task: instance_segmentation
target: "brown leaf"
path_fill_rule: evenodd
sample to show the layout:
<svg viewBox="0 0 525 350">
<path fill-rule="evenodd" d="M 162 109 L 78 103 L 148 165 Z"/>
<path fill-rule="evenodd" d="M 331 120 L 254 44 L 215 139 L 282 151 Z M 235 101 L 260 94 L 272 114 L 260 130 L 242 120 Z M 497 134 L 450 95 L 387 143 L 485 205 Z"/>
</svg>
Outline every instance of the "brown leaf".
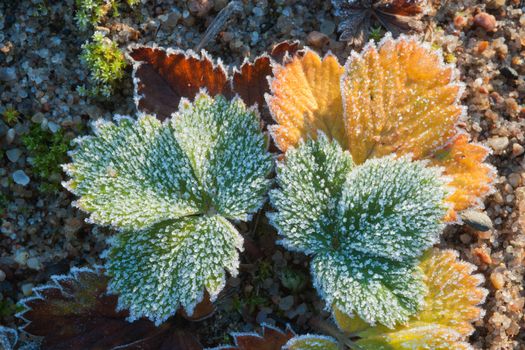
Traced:
<svg viewBox="0 0 525 350">
<path fill-rule="evenodd" d="M 236 333 L 232 335 L 235 342 L 235 346 L 227 347 L 221 347 L 220 350 L 281 350 L 284 345 L 288 342 L 288 340 L 296 335 L 288 325 L 284 331 L 265 324 L 262 327 L 262 336 L 255 333 Z"/>
<path fill-rule="evenodd" d="M 286 60 L 291 58 L 296 55 L 301 55 L 304 53 L 301 49 L 298 41 L 284 41 L 273 46 L 270 52 L 270 56 L 271 56 L 273 60 L 280 64 L 284 64 Z"/>
<path fill-rule="evenodd" d="M 125 320 L 129 313 L 125 311 L 116 312 L 117 297 L 106 295 L 106 288 L 108 280 L 102 273 L 101 267 L 93 269 L 81 268 L 73 268 L 69 275 L 59 276 L 52 276 L 52 284 L 34 288 L 36 296 L 20 301 L 27 308 L 16 316 L 27 322 L 21 327 L 27 332 L 35 336 L 43 337 L 42 349 L 60 350 L 65 349 L 103 350 L 116 348 L 123 349 L 159 350 L 163 349 L 196 350 L 204 349 L 190 333 L 176 329 L 169 322 L 157 328 L 150 320 L 142 319 L 131 323 Z"/>
<path fill-rule="evenodd" d="M 392 0 L 385 3 L 378 7 L 382 12 L 390 13 L 399 16 L 414 16 L 422 14 L 424 11 L 426 0 Z"/>
<path fill-rule="evenodd" d="M 272 76 L 272 59 L 276 62 L 280 64 L 294 55 L 298 54 L 299 50 L 299 43 L 296 41 L 291 42 L 285 41 L 274 46 L 267 56 L 267 54 L 259 56 L 254 62 L 245 61 L 239 69 L 235 68 L 232 78 L 232 88 L 233 92 L 239 95 L 248 106 L 257 105 L 265 125 L 274 124 L 274 121 L 269 112 L 264 99 L 265 94 L 270 92 L 270 88 L 268 78 Z"/>
<path fill-rule="evenodd" d="M 216 309 L 215 305 L 211 302 L 210 297 L 206 290 L 203 299 L 203 301 L 197 304 L 192 315 L 191 316 L 187 314 L 182 306 L 179 310 L 181 316 L 190 321 L 201 321 L 210 317 L 215 313 Z"/>
<path fill-rule="evenodd" d="M 261 115 L 265 124 L 271 124 L 272 120 L 270 115 L 265 107 L 264 94 L 269 92 L 269 85 L 267 79 L 272 73 L 272 68 L 270 58 L 266 55 L 258 57 L 254 62 L 245 61 L 242 65 L 239 70 L 235 69 L 232 78 L 232 90 L 239 95 L 244 102 L 250 106 L 257 104 L 259 111 L 264 111 Z"/>
<path fill-rule="evenodd" d="M 141 46 L 131 46 L 129 50 L 129 57 L 134 63 L 134 80 L 137 108 L 142 112 L 154 114 L 161 120 L 168 118 L 173 112 L 177 111 L 181 98 L 187 98 L 192 100 L 201 89 L 205 88 L 211 96 L 221 94 L 229 98 L 238 93 L 245 103 L 250 106 L 257 104 L 265 124 L 273 123 L 264 101 L 264 96 L 269 90 L 268 77 L 272 75 L 272 60 L 281 63 L 288 57 L 299 53 L 299 43 L 295 41 L 279 43 L 267 54 L 261 55 L 252 62 L 246 60 L 240 68 L 234 68 L 233 74 L 230 78 L 221 63 L 214 63 L 204 51 L 199 57 L 190 51 L 168 50 L 160 48 Z"/>
<path fill-rule="evenodd" d="M 212 97 L 218 94 L 228 95 L 231 93 L 226 70 L 220 63 L 216 64 L 204 53 L 200 56 L 187 52 L 142 46 L 131 46 L 129 56 L 134 62 L 134 81 L 137 106 L 139 110 L 156 115 L 159 119 L 163 120 L 171 116 L 178 108 L 180 100 L 184 97 L 192 100 L 201 89 L 205 88 Z"/>
</svg>

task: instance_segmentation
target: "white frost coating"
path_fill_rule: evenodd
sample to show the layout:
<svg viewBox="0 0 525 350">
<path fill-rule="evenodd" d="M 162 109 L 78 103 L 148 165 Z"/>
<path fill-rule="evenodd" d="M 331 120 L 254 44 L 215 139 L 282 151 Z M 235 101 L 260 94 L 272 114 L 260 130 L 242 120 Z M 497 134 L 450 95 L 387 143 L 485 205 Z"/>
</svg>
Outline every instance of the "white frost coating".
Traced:
<svg viewBox="0 0 525 350">
<path fill-rule="evenodd" d="M 11 328 L 3 327 L 5 326 L 0 326 L 0 348 L 4 350 L 14 350 L 16 345 L 18 341 L 18 334 L 16 330 Z"/>
<path fill-rule="evenodd" d="M 81 198 L 76 201 L 77 206 L 90 214 L 89 222 L 117 227 L 121 233 L 115 237 L 108 252 L 102 255 L 108 258 L 107 271 L 113 278 L 109 284 L 110 293 L 119 294 L 119 309 L 130 308 L 130 320 L 146 316 L 158 324 L 174 314 L 180 303 L 191 315 L 196 304 L 202 300 L 205 289 L 209 292 L 213 300 L 224 286 L 226 268 L 232 274 L 237 274 L 238 258 L 237 250 L 242 250 L 242 238 L 227 220 L 246 220 L 262 206 L 271 182 L 267 177 L 271 172 L 273 163 L 260 128 L 258 114 L 252 109 L 248 109 L 238 97 L 229 102 L 222 97 L 212 98 L 201 91 L 192 103 L 183 99 L 173 118 L 162 122 L 151 116 L 139 115 L 137 121 L 121 116 L 116 116 L 117 124 L 100 120 L 95 126 L 95 136 L 85 137 L 72 155 L 73 162 L 63 167 L 72 178 L 63 185 Z"/>
<path fill-rule="evenodd" d="M 175 313 L 180 306 L 184 307 L 187 313 L 191 315 L 195 307 L 203 298 L 203 291 L 207 290 L 213 302 L 225 284 L 225 267 L 231 275 L 236 276 L 239 263 L 237 250 L 243 250 L 243 239 L 233 226 L 221 216 L 195 216 L 177 220 L 172 223 L 162 223 L 145 230 L 120 232 L 107 254 L 108 258 L 106 265 L 107 274 L 111 277 L 108 287 L 109 294 L 119 294 L 117 310 L 129 309 L 130 315 L 127 321 L 131 322 L 142 317 L 147 317 L 159 325 Z"/>
<path fill-rule="evenodd" d="M 278 230 L 282 238 L 280 243 L 290 250 L 302 252 L 313 257 L 311 268 L 315 287 L 326 301 L 329 308 L 335 306 L 348 314 L 356 314 L 371 324 L 380 323 L 393 328 L 396 323 L 404 322 L 420 308 L 426 290 L 421 272 L 416 266 L 416 260 L 424 251 L 435 243 L 444 225 L 441 221 L 447 210 L 443 203 L 446 193 L 446 187 L 439 168 L 430 167 L 424 162 L 411 160 L 409 155 L 396 159 L 392 156 L 369 160 L 359 167 L 352 166 L 351 156 L 335 142 L 330 142 L 325 135 L 320 134 L 317 141 L 309 140 L 288 151 L 285 161 L 277 166 L 277 180 L 279 188 L 270 192 L 271 202 L 278 212 L 269 214 L 270 221 Z"/>
<path fill-rule="evenodd" d="M 214 207 L 227 218 L 237 220 L 248 220 L 248 213 L 254 213 L 261 207 L 270 184 L 267 178 L 272 169 L 272 160 L 270 154 L 264 151 L 266 146 L 264 137 L 260 130 L 258 115 L 253 108 L 247 109 L 238 96 L 229 102 L 222 98 L 213 99 L 200 92 L 193 103 L 183 99 L 180 105 L 179 110 L 171 120 L 171 126 L 181 148 L 185 152 L 204 191 L 210 197 Z"/>
</svg>

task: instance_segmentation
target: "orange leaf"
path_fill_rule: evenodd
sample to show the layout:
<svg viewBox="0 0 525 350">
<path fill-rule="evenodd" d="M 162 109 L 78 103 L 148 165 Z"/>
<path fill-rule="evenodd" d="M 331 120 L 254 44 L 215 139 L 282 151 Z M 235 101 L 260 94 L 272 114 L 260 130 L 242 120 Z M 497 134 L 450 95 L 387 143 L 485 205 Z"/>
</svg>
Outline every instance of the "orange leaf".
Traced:
<svg viewBox="0 0 525 350">
<path fill-rule="evenodd" d="M 297 56 L 283 66 L 279 66 L 274 69 L 274 78 L 271 83 L 271 88 L 273 95 L 268 97 L 267 101 L 277 125 L 269 127 L 278 147 L 284 152 L 291 146 L 296 145 L 300 139 L 306 136 L 315 137 L 319 129 L 330 137 L 346 146 L 342 116 L 342 106 L 340 88 L 340 78 L 343 73 L 343 68 L 338 62 L 337 58 L 332 55 L 328 55 L 322 59 L 313 51 L 308 51 L 301 57 Z"/>
<path fill-rule="evenodd" d="M 412 152 L 416 158 L 421 158 L 431 153 L 435 148 L 445 144 L 456 132 L 455 125 L 463 110 L 458 103 L 460 85 L 454 80 L 454 70 L 450 67 L 444 67 L 438 54 L 421 45 L 414 39 L 403 38 L 399 40 L 387 40 L 378 49 L 372 44 L 361 55 L 353 54 L 347 62 L 342 84 L 343 101 L 345 108 L 345 122 L 349 146 L 355 163 L 360 164 L 370 157 L 381 157 L 395 152 L 400 155 Z"/>
<path fill-rule="evenodd" d="M 450 186 L 454 187 L 454 191 L 446 200 L 452 204 L 454 210 L 459 211 L 479 203 L 481 197 L 488 194 L 492 188 L 490 184 L 494 179 L 494 172 L 493 168 L 483 162 L 486 157 L 489 153 L 489 150 L 483 146 L 469 143 L 467 134 L 460 134 L 450 143 L 434 152 L 430 157 L 432 165 L 441 166 L 445 168 L 444 173 L 452 178 Z M 452 212 L 450 219 L 455 219 Z"/>
</svg>

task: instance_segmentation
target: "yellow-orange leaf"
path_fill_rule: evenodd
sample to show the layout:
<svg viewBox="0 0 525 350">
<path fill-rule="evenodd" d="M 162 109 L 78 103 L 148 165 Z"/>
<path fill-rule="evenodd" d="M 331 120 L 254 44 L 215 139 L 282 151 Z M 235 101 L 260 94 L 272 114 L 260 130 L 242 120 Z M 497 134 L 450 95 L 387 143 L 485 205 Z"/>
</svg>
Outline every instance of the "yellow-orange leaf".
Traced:
<svg viewBox="0 0 525 350">
<path fill-rule="evenodd" d="M 425 298 L 425 307 L 405 325 L 401 325 L 393 330 L 383 326 L 369 327 L 357 318 L 350 317 L 336 310 L 334 314 L 339 327 L 346 332 L 357 333 L 362 339 L 357 343 L 366 349 L 390 349 L 394 350 L 409 349 L 467 349 L 468 345 L 462 341 L 473 332 L 472 322 L 482 317 L 483 311 L 478 305 L 484 301 L 487 291 L 479 286 L 484 280 L 480 275 L 471 275 L 475 267 L 471 264 L 458 260 L 457 252 L 450 250 L 442 251 L 435 249 L 426 253 L 421 261 L 420 266 L 426 277 L 426 281 L 429 292 Z"/>
<path fill-rule="evenodd" d="M 430 158 L 432 165 L 441 166 L 445 168 L 444 173 L 452 178 L 450 186 L 454 187 L 454 191 L 446 200 L 452 204 L 454 210 L 458 211 L 463 210 L 473 205 L 478 204 L 479 198 L 488 193 L 491 189 L 490 183 L 494 180 L 494 170 L 488 165 L 483 162 L 489 152 L 488 149 L 480 145 L 469 143 L 467 134 L 460 134 L 450 143 L 434 152 Z"/>
<path fill-rule="evenodd" d="M 332 55 L 328 55 L 322 59 L 314 51 L 307 51 L 303 57 L 296 56 L 283 66 L 279 66 L 274 69 L 274 78 L 271 83 L 272 96 L 267 97 L 268 105 L 277 124 L 269 127 L 277 145 L 284 153 L 291 146 L 296 145 L 300 139 L 308 136 L 315 137 L 319 129 L 331 138 L 336 139 L 342 146 L 346 147 L 342 114 L 342 105 L 340 87 L 340 79 L 343 73 L 343 68 L 339 63 L 336 57 Z"/>
<path fill-rule="evenodd" d="M 454 70 L 450 67 L 443 66 L 440 56 L 435 52 L 421 45 L 414 39 L 405 39 L 387 40 L 378 48 L 371 44 L 362 55 L 353 54 L 348 60 L 342 84 L 343 101 L 345 109 L 345 123 L 350 151 L 355 162 L 359 164 L 372 157 L 379 157 L 393 153 L 403 154 L 413 153 L 416 158 L 423 158 L 438 147 L 445 144 L 456 132 L 455 125 L 463 110 L 457 101 L 461 86 L 455 81 Z"/>
</svg>

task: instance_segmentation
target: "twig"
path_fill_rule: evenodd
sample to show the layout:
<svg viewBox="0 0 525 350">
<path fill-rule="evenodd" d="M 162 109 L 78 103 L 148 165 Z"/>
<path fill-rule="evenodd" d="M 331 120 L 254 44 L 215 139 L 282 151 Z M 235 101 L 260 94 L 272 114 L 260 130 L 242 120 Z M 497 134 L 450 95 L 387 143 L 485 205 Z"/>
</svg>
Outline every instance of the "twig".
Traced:
<svg viewBox="0 0 525 350">
<path fill-rule="evenodd" d="M 222 28 L 227 21 L 233 13 L 242 11 L 242 3 L 239 1 L 231 1 L 228 5 L 221 10 L 207 29 L 202 38 L 199 44 L 196 46 L 195 51 L 199 52 L 203 48 L 207 45 L 209 41 L 215 37 Z"/>
</svg>

